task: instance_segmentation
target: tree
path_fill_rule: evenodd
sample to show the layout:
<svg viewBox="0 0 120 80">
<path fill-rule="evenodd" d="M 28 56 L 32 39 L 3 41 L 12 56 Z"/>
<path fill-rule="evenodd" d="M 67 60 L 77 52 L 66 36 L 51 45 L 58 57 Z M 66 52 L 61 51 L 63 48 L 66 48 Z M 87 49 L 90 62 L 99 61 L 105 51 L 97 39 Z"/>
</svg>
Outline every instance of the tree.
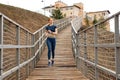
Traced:
<svg viewBox="0 0 120 80">
<path fill-rule="evenodd" d="M 51 17 L 55 19 L 60 19 L 64 18 L 62 12 L 61 13 L 60 9 L 54 9 L 52 12 L 52 16 Z"/>
<path fill-rule="evenodd" d="M 109 22 L 107 21 L 103 23 L 98 27 L 105 30 L 106 30 L 107 25 L 108 27 Z M 98 20 L 101 21 L 105 20 L 103 16 L 100 16 L 102 17 Z"/>
<path fill-rule="evenodd" d="M 85 23 L 88 28 L 90 26 L 88 16 L 86 15 L 85 19 Z"/>
<path fill-rule="evenodd" d="M 98 22 L 96 18 L 96 15 L 94 15 L 93 25 L 97 23 Z"/>
</svg>

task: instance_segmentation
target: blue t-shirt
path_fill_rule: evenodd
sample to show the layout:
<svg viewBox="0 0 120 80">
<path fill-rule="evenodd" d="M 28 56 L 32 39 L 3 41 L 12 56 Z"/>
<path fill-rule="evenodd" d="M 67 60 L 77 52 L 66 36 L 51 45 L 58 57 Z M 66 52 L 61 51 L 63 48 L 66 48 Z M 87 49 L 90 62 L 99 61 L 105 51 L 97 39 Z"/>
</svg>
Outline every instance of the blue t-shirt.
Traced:
<svg viewBox="0 0 120 80">
<path fill-rule="evenodd" d="M 46 26 L 46 30 L 52 30 L 50 31 L 55 32 L 56 26 L 54 25 L 48 26 L 50 25 Z"/>
</svg>

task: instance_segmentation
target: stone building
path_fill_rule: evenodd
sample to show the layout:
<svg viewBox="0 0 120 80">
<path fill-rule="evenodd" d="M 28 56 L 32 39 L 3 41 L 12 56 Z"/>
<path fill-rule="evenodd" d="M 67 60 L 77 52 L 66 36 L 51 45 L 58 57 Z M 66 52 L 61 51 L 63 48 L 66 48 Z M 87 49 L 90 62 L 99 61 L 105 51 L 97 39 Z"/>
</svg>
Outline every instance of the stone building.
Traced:
<svg viewBox="0 0 120 80">
<path fill-rule="evenodd" d="M 102 11 L 90 12 L 84 13 L 84 18 L 85 20 L 86 15 L 89 21 L 89 25 L 92 26 L 93 24 L 94 19 L 96 19 L 98 21 L 103 20 L 109 17 L 110 11 L 108 10 L 106 10 Z M 107 24 L 105 28 L 106 28 L 106 30 L 110 31 L 110 26 L 109 22 L 106 22 L 106 24 Z M 86 25 L 84 21 L 83 22 L 83 23 L 81 24 Z"/>
<path fill-rule="evenodd" d="M 106 19 L 110 13 L 110 11 L 108 10 L 103 10 L 105 11 L 101 11 L 91 12 L 87 12 L 86 14 L 89 18 L 90 19 L 93 21 L 95 16 L 97 20 L 101 19 L 102 18 Z"/>
<path fill-rule="evenodd" d="M 92 21 L 93 23 L 94 18 L 96 18 L 96 20 L 105 19 L 109 16 L 110 13 L 109 10 L 100 11 L 92 12 L 85 12 L 84 9 L 83 3 L 79 2 L 81 3 L 75 3 L 71 6 L 69 6 L 60 0 L 59 0 L 57 1 L 56 1 L 54 5 L 47 6 L 43 8 L 46 12 L 47 11 L 52 14 L 53 10 L 58 8 L 59 10 L 60 8 L 61 13 L 62 11 L 63 16 L 67 18 L 68 17 L 74 17 L 79 16 L 83 18 L 82 25 L 86 26 L 85 21 L 84 20 L 87 15 L 90 25 L 91 27 L 93 25 Z M 110 28 L 108 25 L 106 28 L 109 32 Z"/>
<path fill-rule="evenodd" d="M 59 0 L 60 1 L 55 2 L 55 5 L 53 5 L 47 6 L 43 8 L 44 10 L 50 12 L 51 14 L 54 9 L 59 8 L 61 12 L 62 12 L 65 17 L 78 16 L 82 16 L 83 14 L 83 4 L 82 3 L 78 3 L 74 4 L 71 6 L 69 6 L 63 2 Z"/>
</svg>

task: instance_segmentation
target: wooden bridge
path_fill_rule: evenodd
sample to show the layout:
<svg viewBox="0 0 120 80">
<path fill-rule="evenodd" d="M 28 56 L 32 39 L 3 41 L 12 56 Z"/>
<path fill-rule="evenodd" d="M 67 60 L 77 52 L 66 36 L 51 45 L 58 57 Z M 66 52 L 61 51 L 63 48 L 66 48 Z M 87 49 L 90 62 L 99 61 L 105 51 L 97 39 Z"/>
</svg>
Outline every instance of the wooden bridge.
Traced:
<svg viewBox="0 0 120 80">
<path fill-rule="evenodd" d="M 51 67 L 48 67 L 47 62 L 48 64 L 47 57 L 47 49 L 46 47 L 44 52 L 43 52 L 39 62 L 38 62 L 36 67 L 32 73 L 30 75 L 27 80 L 87 80 L 89 79 L 85 78 L 84 74 L 83 76 L 82 73 L 78 70 L 77 70 L 74 58 L 72 52 L 71 34 L 71 26 L 68 26 L 68 27 L 59 33 L 57 37 L 56 51 L 55 54 L 55 65 Z"/>
<path fill-rule="evenodd" d="M 4 14 L 0 13 L 0 80 L 120 80 L 120 62 L 119 64 L 120 58 L 120 35 L 119 37 L 120 31 L 120 26 L 119 22 L 120 22 L 119 18 L 120 12 L 118 12 L 110 17 L 88 28 L 81 31 L 79 31 L 81 26 L 82 18 L 78 17 L 74 18 L 75 19 L 68 18 L 60 20 L 54 22 L 57 26 L 59 32 L 57 36 L 57 42 L 55 54 L 55 62 L 54 66 L 48 67 L 47 62 L 48 64 L 47 55 L 47 50 L 45 40 L 46 42 L 45 30 L 45 26 L 33 33 L 26 29 L 22 26 L 17 23 L 6 16 Z M 114 30 L 113 32 L 101 29 L 101 26 L 110 26 L 109 22 L 111 21 L 109 20 L 113 20 Z"/>
</svg>

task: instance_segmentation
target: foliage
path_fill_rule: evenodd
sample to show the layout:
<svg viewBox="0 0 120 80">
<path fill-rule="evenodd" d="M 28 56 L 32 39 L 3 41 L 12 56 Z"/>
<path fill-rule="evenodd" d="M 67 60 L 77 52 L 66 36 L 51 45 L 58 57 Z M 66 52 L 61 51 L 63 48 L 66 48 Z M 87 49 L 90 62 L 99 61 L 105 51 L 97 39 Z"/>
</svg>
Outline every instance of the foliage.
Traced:
<svg viewBox="0 0 120 80">
<path fill-rule="evenodd" d="M 52 12 L 52 16 L 51 17 L 55 19 L 60 19 L 64 18 L 64 17 L 61 11 L 59 10 L 61 9 L 54 9 Z"/>
<path fill-rule="evenodd" d="M 86 15 L 85 19 L 85 23 L 88 28 L 90 26 L 88 16 Z"/>
<path fill-rule="evenodd" d="M 105 22 L 103 23 L 98 27 L 104 29 L 105 30 L 108 22 Z M 105 20 L 104 19 L 104 17 L 102 17 L 98 20 L 101 21 Z"/>
<path fill-rule="evenodd" d="M 98 22 L 96 18 L 96 15 L 94 15 L 93 25 L 97 23 Z"/>
<path fill-rule="evenodd" d="M 84 19 L 85 25 L 82 26 L 81 29 L 82 30 L 90 26 L 91 21 L 92 23 L 92 25 L 93 25 L 99 22 L 104 20 L 104 17 L 102 15 L 97 21 L 97 18 L 95 14 L 94 16 L 94 20 L 92 22 L 91 19 L 89 19 L 89 18 L 86 14 L 86 17 Z M 110 25 L 107 24 L 110 22 L 105 22 L 101 24 L 100 23 L 99 28 L 106 30 L 106 27 Z"/>
</svg>

